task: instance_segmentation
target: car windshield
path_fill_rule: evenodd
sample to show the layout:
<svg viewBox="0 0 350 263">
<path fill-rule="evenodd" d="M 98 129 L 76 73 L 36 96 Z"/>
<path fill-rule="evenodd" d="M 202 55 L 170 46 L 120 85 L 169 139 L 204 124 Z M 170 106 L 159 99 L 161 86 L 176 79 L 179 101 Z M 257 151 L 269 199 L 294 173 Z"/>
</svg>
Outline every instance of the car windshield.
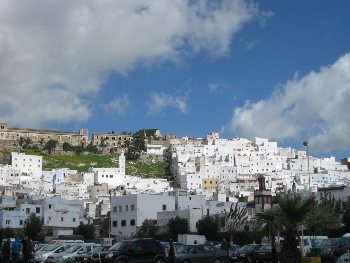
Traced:
<svg viewBox="0 0 350 263">
<path fill-rule="evenodd" d="M 238 251 L 240 248 L 241 247 L 237 245 L 233 245 L 231 246 L 230 246 L 229 250 L 235 252 L 233 251 Z"/>
<path fill-rule="evenodd" d="M 194 246 L 186 245 L 182 245 L 180 246 L 175 248 L 177 253 L 188 253 L 193 247 Z"/>
<path fill-rule="evenodd" d="M 93 250 L 93 252 L 97 252 L 109 250 L 107 249 L 111 248 L 108 246 L 97 246 L 99 247 L 95 247 Z"/>
<path fill-rule="evenodd" d="M 271 245 L 264 245 L 257 250 L 261 251 L 271 251 Z"/>
<path fill-rule="evenodd" d="M 109 250 L 124 250 L 128 248 L 132 243 L 132 241 L 120 241 L 116 243 L 111 247 L 110 246 Z"/>
<path fill-rule="evenodd" d="M 79 250 L 82 246 L 71 246 L 73 247 L 69 247 L 69 248 L 64 251 L 68 253 L 73 253 Z"/>
<path fill-rule="evenodd" d="M 62 246 L 60 245 L 49 245 L 45 247 L 41 250 L 44 251 L 53 251 L 58 248 Z"/>
<path fill-rule="evenodd" d="M 43 244 L 39 244 L 35 246 L 34 249 L 36 251 L 37 251 L 45 247 L 47 245 Z"/>
<path fill-rule="evenodd" d="M 350 237 L 345 237 L 341 238 L 339 242 L 340 242 L 341 247 L 348 247 L 350 244 Z"/>
<path fill-rule="evenodd" d="M 242 247 L 239 251 L 243 252 L 246 251 L 250 251 L 254 250 L 257 246 L 258 245 L 250 244 L 248 245 L 246 245 Z"/>
</svg>

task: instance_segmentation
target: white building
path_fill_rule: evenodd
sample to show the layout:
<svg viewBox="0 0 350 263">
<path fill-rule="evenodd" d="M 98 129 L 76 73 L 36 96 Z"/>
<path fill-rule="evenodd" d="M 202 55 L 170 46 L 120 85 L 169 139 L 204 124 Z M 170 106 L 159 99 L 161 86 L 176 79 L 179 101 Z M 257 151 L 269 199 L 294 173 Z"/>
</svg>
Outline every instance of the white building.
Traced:
<svg viewBox="0 0 350 263">
<path fill-rule="evenodd" d="M 32 155 L 27 155 L 24 153 L 11 152 L 11 164 L 13 169 L 19 170 L 23 173 L 27 173 L 35 177 L 41 177 L 42 169 L 42 156 Z"/>
<path fill-rule="evenodd" d="M 111 232 L 113 235 L 120 236 L 126 236 L 128 237 L 133 236 L 137 233 L 138 227 L 141 226 L 145 219 L 157 220 L 157 212 L 164 211 L 175 210 L 175 196 L 162 195 L 140 194 L 136 195 L 132 194 L 133 195 L 117 196 L 113 196 L 111 201 L 112 201 L 111 219 L 112 223 Z"/>
<path fill-rule="evenodd" d="M 146 153 L 149 154 L 160 155 L 164 155 L 166 149 L 167 148 L 161 145 L 147 144 L 146 147 Z"/>
<path fill-rule="evenodd" d="M 107 183 L 109 185 L 113 186 L 117 186 L 123 184 L 123 180 L 126 178 L 125 173 L 125 156 L 123 151 L 119 157 L 119 167 L 117 168 L 90 168 L 89 172 L 94 173 L 94 182 L 97 184 Z"/>
</svg>

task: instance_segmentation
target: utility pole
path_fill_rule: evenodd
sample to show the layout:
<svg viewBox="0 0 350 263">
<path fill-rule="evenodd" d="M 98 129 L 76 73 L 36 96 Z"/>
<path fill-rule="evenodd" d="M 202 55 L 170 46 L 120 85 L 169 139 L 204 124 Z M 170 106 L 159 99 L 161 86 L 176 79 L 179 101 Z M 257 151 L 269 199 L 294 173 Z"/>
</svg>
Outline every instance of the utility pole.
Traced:
<svg viewBox="0 0 350 263">
<path fill-rule="evenodd" d="M 109 217 L 108 221 L 109 227 L 108 235 L 109 239 L 108 240 L 108 244 L 111 245 L 110 241 L 111 239 L 111 216 L 112 210 L 111 195 L 111 189 L 109 189 L 109 196 L 110 206 Z"/>
<path fill-rule="evenodd" d="M 309 150 L 308 143 L 309 142 L 305 141 L 303 142 L 303 146 L 307 147 L 306 148 L 307 164 L 308 169 L 309 181 L 309 191 L 311 188 L 311 177 L 310 173 L 309 160 L 310 159 L 309 156 Z"/>
</svg>

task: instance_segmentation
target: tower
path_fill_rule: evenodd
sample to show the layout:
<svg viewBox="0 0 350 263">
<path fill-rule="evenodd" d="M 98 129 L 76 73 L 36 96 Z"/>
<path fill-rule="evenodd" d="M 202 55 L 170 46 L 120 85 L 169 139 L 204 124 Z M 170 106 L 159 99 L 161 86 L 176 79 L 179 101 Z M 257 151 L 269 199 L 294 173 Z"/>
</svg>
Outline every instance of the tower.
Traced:
<svg viewBox="0 0 350 263">
<path fill-rule="evenodd" d="M 122 150 L 120 155 L 119 158 L 119 170 L 121 174 L 121 175 L 125 175 L 125 159 L 124 150 Z"/>
</svg>

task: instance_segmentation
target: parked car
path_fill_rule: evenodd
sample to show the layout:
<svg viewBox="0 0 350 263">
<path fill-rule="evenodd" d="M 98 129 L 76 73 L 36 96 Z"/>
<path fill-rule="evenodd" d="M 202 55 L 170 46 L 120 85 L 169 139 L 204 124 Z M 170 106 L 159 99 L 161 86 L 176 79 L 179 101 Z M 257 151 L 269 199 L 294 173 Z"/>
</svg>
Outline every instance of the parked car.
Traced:
<svg viewBox="0 0 350 263">
<path fill-rule="evenodd" d="M 229 247 L 229 252 L 228 252 L 229 254 L 230 259 L 232 255 L 238 251 L 241 247 L 238 245 L 234 245 L 236 244 L 232 245 Z"/>
<path fill-rule="evenodd" d="M 83 244 L 74 245 L 65 250 L 59 253 L 55 253 L 47 257 L 47 258 L 44 263 L 55 263 L 68 259 L 72 259 L 76 256 L 78 255 L 82 255 L 86 254 L 90 252 L 96 247 L 101 246 L 100 244 L 90 243 L 81 243 Z"/>
<path fill-rule="evenodd" d="M 163 247 L 160 242 L 156 240 L 151 238 L 143 239 L 126 240 L 120 241 L 116 243 L 107 250 L 99 253 L 93 253 L 91 259 L 93 263 L 129 263 L 139 262 L 148 263 L 166 263 L 166 258 L 165 251 Z"/>
<path fill-rule="evenodd" d="M 34 246 L 34 250 L 36 254 L 37 253 L 41 250 L 46 246 L 48 246 L 48 244 L 44 244 L 40 243 L 41 244 L 37 244 Z"/>
<path fill-rule="evenodd" d="M 251 262 L 272 262 L 272 251 L 271 246 L 270 244 L 266 244 L 255 250 L 251 253 L 252 260 L 254 260 Z"/>
<path fill-rule="evenodd" d="M 231 254 L 230 258 L 231 262 L 246 262 L 250 263 L 253 262 L 252 255 L 253 252 L 261 247 L 263 245 L 255 244 L 247 244 L 242 247 L 236 252 Z"/>
<path fill-rule="evenodd" d="M 330 252 L 333 262 L 336 262 L 336 260 L 348 251 L 350 250 L 350 237 L 346 236 L 338 240 L 338 242 L 332 248 L 331 252 Z"/>
<path fill-rule="evenodd" d="M 221 263 L 228 262 L 228 259 L 227 252 L 223 250 L 212 245 L 207 245 L 201 244 L 203 245 L 185 245 L 181 247 L 178 248 L 176 256 L 176 263 Z"/>
<path fill-rule="evenodd" d="M 65 244 L 55 244 L 51 245 L 48 245 L 42 248 L 39 252 L 35 254 L 33 261 L 33 262 L 37 263 L 40 263 L 45 262 L 46 259 L 51 255 L 60 253 L 71 247 L 71 245 Z"/>
<path fill-rule="evenodd" d="M 97 254 L 103 251 L 109 250 L 110 246 L 98 246 L 94 248 L 93 251 L 91 251 L 85 254 L 79 254 L 74 257 L 74 261 L 76 262 L 83 263 L 91 263 L 91 258 L 94 253 Z"/>
<path fill-rule="evenodd" d="M 162 245 L 165 250 L 166 257 L 167 255 L 168 257 L 169 247 L 169 242 L 161 242 Z M 178 248 L 184 245 L 184 244 L 177 242 L 173 242 L 174 247 L 175 251 L 175 256 L 177 252 L 177 250 Z"/>
</svg>

